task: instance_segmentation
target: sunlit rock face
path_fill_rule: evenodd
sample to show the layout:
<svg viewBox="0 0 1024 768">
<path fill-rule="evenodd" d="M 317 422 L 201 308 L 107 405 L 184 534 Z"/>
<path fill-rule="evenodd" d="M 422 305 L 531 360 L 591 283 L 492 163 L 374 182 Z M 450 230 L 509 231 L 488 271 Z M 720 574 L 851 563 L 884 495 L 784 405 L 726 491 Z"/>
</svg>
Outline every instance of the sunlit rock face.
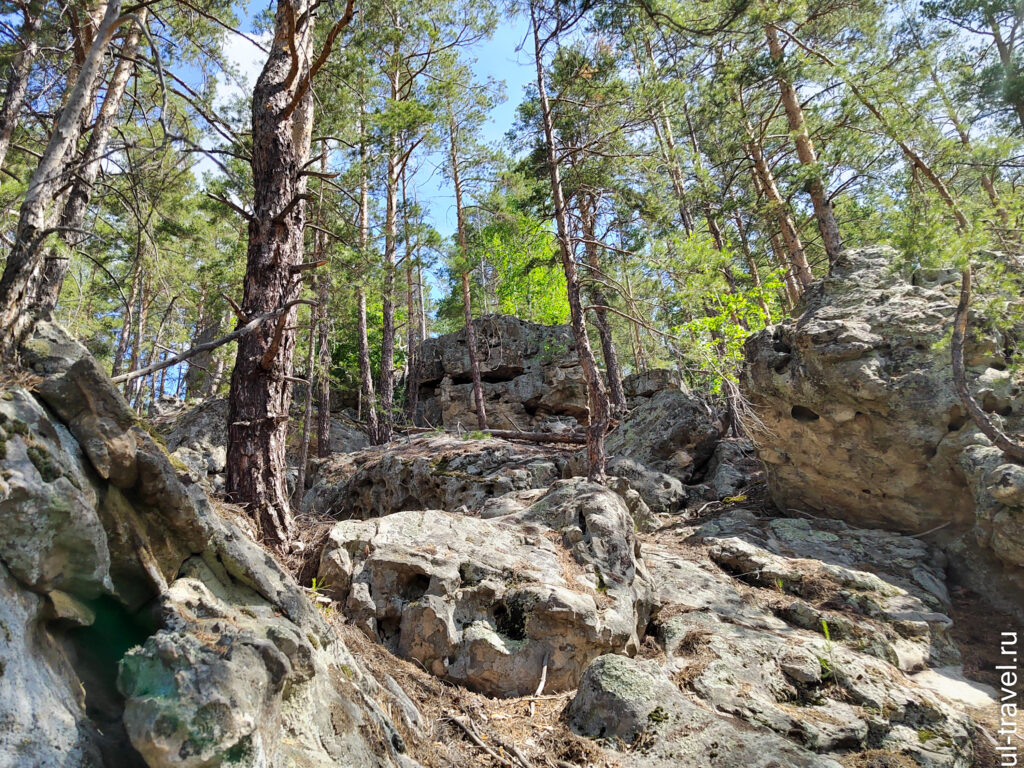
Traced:
<svg viewBox="0 0 1024 768">
<path fill-rule="evenodd" d="M 473 321 L 488 424 L 492 429 L 563 429 L 588 422 L 588 410 L 585 384 L 570 326 L 545 326 L 505 315 L 488 315 Z M 423 424 L 453 430 L 461 426 L 467 430 L 477 429 L 477 420 L 472 391 L 472 378 L 466 334 L 464 330 L 427 340 L 420 347 L 416 375 L 420 399 L 419 419 Z"/>
<path fill-rule="evenodd" d="M 909 277 L 897 270 L 898 254 L 885 246 L 847 250 L 828 276 L 810 286 L 795 316 L 748 339 L 741 388 L 762 424 L 754 430 L 759 455 L 764 463 L 772 496 L 779 508 L 809 510 L 858 524 L 921 533 L 942 526 L 938 536 L 960 552 L 953 566 L 967 562 L 966 575 L 1002 564 L 1003 575 L 1020 588 L 1024 583 L 1024 497 L 1014 479 L 1020 472 L 994 449 L 966 415 L 953 386 L 948 340 L 959 290 L 959 275 L 951 271 L 920 271 Z M 1008 338 L 982 316 L 972 312 L 966 355 L 969 384 L 981 406 L 1012 434 L 1020 434 L 1024 421 L 1024 399 L 1007 369 Z"/>
</svg>

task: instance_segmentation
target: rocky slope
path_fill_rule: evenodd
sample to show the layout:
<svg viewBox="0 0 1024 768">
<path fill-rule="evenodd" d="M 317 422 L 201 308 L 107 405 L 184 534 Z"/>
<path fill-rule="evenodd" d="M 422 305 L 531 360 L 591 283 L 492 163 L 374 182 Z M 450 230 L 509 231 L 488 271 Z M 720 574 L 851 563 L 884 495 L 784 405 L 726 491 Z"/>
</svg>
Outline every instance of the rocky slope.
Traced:
<svg viewBox="0 0 1024 768">
<path fill-rule="evenodd" d="M 303 503 L 306 549 L 287 565 L 316 589 L 301 589 L 285 568 L 250 539 L 238 510 L 209 500 L 222 419 L 214 402 L 164 418 L 171 454 L 141 426 L 88 354 L 54 326 L 42 326 L 24 352 L 31 370 L 7 381 L 0 403 L 0 512 L 9 532 L 0 542 L 0 768 L 11 766 L 472 766 L 808 766 L 965 768 L 992 765 L 993 689 L 966 676 L 989 664 L 978 651 L 998 643 L 985 632 L 1013 621 L 988 611 L 966 645 L 959 584 L 949 582 L 950 542 L 883 529 L 871 515 L 825 515 L 799 487 L 787 498 L 781 480 L 812 476 L 797 447 L 779 439 L 795 466 L 768 463 L 772 492 L 787 505 L 785 515 L 767 501 L 751 443 L 724 436 L 722 416 L 663 372 L 629 380 L 630 412 L 609 440 L 613 475 L 604 487 L 575 476 L 581 461 L 576 448 L 432 434 L 342 453 L 318 462 Z M 800 384 L 801 405 L 832 419 L 809 385 Z"/>
<path fill-rule="evenodd" d="M 147 433 L 92 358 L 56 326 L 43 325 L 22 353 L 32 372 L 5 381 L 0 406 L 0 511 L 6 530 L 0 542 L 0 714 L 0 765 L 5 767 L 252 766 L 407 765 L 402 740 L 379 703 L 387 695 L 362 669 L 287 572 L 225 516 L 212 508 L 205 494 Z"/>
</svg>

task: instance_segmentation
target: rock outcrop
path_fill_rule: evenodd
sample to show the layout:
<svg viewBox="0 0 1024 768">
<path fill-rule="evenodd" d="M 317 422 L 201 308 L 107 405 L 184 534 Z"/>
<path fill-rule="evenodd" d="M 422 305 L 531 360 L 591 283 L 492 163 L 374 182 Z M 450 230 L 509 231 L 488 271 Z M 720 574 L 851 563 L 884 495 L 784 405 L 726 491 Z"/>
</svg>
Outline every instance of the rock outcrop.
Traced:
<svg viewBox="0 0 1024 768">
<path fill-rule="evenodd" d="M 487 315 L 473 321 L 489 427 L 496 429 L 556 429 L 561 421 L 569 427 L 587 423 L 588 411 L 585 384 L 569 326 L 544 326 L 505 315 Z M 418 420 L 425 425 L 453 430 L 459 427 L 472 430 L 477 424 L 472 392 L 472 379 L 465 328 L 457 332 L 426 340 L 421 347 L 417 374 L 420 408 Z"/>
<path fill-rule="evenodd" d="M 545 488 L 562 476 L 568 459 L 567 452 L 556 447 L 515 444 L 508 441 L 490 437 L 462 439 L 453 435 L 436 434 L 398 440 L 386 445 L 330 458 L 317 464 L 311 486 L 303 501 L 303 511 L 317 515 L 326 515 L 341 519 L 352 517 L 363 519 L 379 517 L 395 512 L 428 509 L 456 510 L 462 506 L 475 513 L 490 499 L 515 491 Z"/>
<path fill-rule="evenodd" d="M 964 686 L 967 701 L 947 699 L 940 691 L 957 690 L 959 654 L 948 634 L 951 623 L 941 558 L 921 541 L 877 530 L 852 529 L 840 522 L 764 517 L 738 508 L 698 526 L 663 530 L 643 545 L 644 559 L 656 588 L 657 604 L 649 631 L 659 653 L 646 652 L 647 660 L 602 656 L 587 669 L 567 713 L 569 725 L 579 733 L 618 744 L 624 766 L 769 766 L 910 765 L 963 768 L 974 765 L 975 729 L 963 709 L 980 703 L 994 708 L 994 691 L 978 684 Z"/>
<path fill-rule="evenodd" d="M 373 699 L 381 693 L 291 578 L 270 556 L 211 506 L 201 489 L 175 470 L 164 448 L 137 424 L 133 413 L 87 351 L 55 326 L 43 323 L 22 350 L 37 397 L 16 382 L 5 386 L 0 405 L 0 509 L 6 532 L 0 541 L 0 714 L 0 765 L 77 768 L 261 766 L 396 765 L 405 762 L 401 737 Z"/>
<path fill-rule="evenodd" d="M 322 555 L 319 578 L 357 625 L 401 656 L 414 659 L 438 676 L 495 696 L 516 696 L 534 692 L 543 676 L 550 691 L 574 688 L 589 660 L 608 652 L 636 652 L 651 607 L 652 589 L 638 555 L 632 516 L 618 495 L 602 486 L 575 479 L 557 482 L 547 494 L 522 512 L 485 520 L 434 510 L 397 513 L 368 522 L 346 521 L 334 526 Z"/>
<path fill-rule="evenodd" d="M 1007 588 L 1016 588 L 1016 607 L 1024 606 L 1024 496 L 1014 490 L 1024 470 L 1000 457 L 966 415 L 953 386 L 947 339 L 959 291 L 957 272 L 920 271 L 909 279 L 896 271 L 897 253 L 878 247 L 845 251 L 828 276 L 809 287 L 799 316 L 754 335 L 746 344 L 746 367 L 740 385 L 764 426 L 755 434 L 772 495 L 779 508 L 813 510 L 857 524 L 918 533 L 940 528 L 938 536 L 960 550 L 953 566 L 987 558 L 988 566 L 968 567 L 963 575 L 980 585 L 1003 564 Z M 974 312 L 966 351 L 970 385 L 982 407 L 1014 435 L 1024 428 L 1024 400 L 1007 370 L 1007 338 Z"/>
</svg>

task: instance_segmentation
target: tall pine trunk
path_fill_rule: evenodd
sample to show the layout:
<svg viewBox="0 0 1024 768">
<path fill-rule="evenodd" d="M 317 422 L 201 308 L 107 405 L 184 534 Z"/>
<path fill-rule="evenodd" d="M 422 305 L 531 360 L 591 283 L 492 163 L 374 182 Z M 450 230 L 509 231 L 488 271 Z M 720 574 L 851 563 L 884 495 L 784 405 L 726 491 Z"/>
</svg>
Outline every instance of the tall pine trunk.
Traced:
<svg viewBox="0 0 1024 768">
<path fill-rule="evenodd" d="M 387 162 L 384 265 L 384 279 L 382 301 L 382 330 L 380 384 L 380 404 L 379 441 L 384 444 L 391 439 L 393 433 L 395 329 L 395 310 L 394 301 L 396 268 L 398 187 L 400 172 L 400 161 L 397 139 L 393 139 Z"/>
<path fill-rule="evenodd" d="M 601 268 L 596 237 L 596 201 L 593 193 L 581 192 L 579 196 L 579 212 L 584 243 L 584 250 L 592 275 L 592 284 L 589 292 L 597 308 L 593 310 L 601 344 L 608 387 L 610 403 L 616 416 L 621 416 L 627 409 L 625 396 L 622 383 L 622 374 L 607 312 L 603 307 L 608 305 L 606 296 L 601 288 Z"/>
<path fill-rule="evenodd" d="M 51 232 L 56 213 L 54 202 L 61 183 L 69 174 L 74 164 L 74 147 L 80 135 L 83 113 L 89 108 L 108 46 L 121 21 L 121 0 L 108 0 L 102 19 L 76 78 L 30 181 L 20 208 L 14 239 L 0 282 L 0 349 L 6 354 L 14 354 L 18 344 L 31 329 L 36 318 L 29 308 L 38 292 L 42 274 L 42 242 Z"/>
<path fill-rule="evenodd" d="M 82 230 L 94 183 L 99 173 L 125 92 L 135 68 L 135 59 L 142 29 L 147 19 L 147 8 L 139 12 L 120 48 L 120 57 L 111 77 L 100 109 L 89 136 L 88 142 L 60 217 L 61 237 L 72 250 L 82 245 L 88 237 Z M 33 302 L 32 311 L 39 316 L 44 316 L 54 311 L 71 259 L 50 248 L 44 260 L 42 280 Z"/>
<path fill-rule="evenodd" d="M 777 27 L 773 24 L 767 24 L 766 33 L 770 55 L 776 66 L 776 78 L 790 131 L 793 137 L 799 161 L 809 175 L 807 187 L 830 266 L 835 263 L 842 249 L 842 245 L 839 228 L 812 142 L 810 138 L 803 112 L 796 90 L 791 80 L 783 71 L 785 63 L 783 46 L 779 39 Z"/>
<path fill-rule="evenodd" d="M 487 430 L 487 420 L 473 320 L 469 270 L 468 263 L 464 263 L 461 280 L 468 353 L 472 380 L 472 389 L 479 430 Z M 467 236 L 464 219 L 463 193 L 457 146 L 457 127 L 453 116 L 449 122 L 450 158 L 455 196 L 460 261 L 467 262 L 469 257 Z"/>
<path fill-rule="evenodd" d="M 748 150 L 761 191 L 775 219 L 789 256 L 789 261 L 801 292 L 812 282 L 813 277 L 799 233 L 775 182 L 774 176 L 764 154 L 760 143 L 755 137 L 752 127 L 747 124 Z"/>
<path fill-rule="evenodd" d="M 320 459 L 330 455 L 330 384 L 331 360 L 329 314 L 328 310 L 331 283 L 329 271 L 320 276 L 318 287 L 318 342 L 318 355 L 315 384 L 317 416 L 317 454 Z"/>
<path fill-rule="evenodd" d="M 312 92 L 300 88 L 310 75 L 313 35 L 313 9 L 310 0 L 279 0 L 275 20 L 275 34 L 269 57 L 257 81 L 252 100 L 252 164 L 254 190 L 253 215 L 249 222 L 247 263 L 241 311 L 249 317 L 277 310 L 298 298 L 301 285 L 295 267 L 302 262 L 306 182 L 303 172 L 310 150 L 313 109 Z M 296 312 L 295 307 L 239 340 L 230 388 L 226 488 L 229 499 L 246 507 L 265 542 L 282 549 L 290 538 L 292 520 L 286 488 L 286 441 L 291 401 Z"/>
<path fill-rule="evenodd" d="M 375 398 L 367 330 L 367 320 L 365 290 L 360 284 L 357 288 L 357 331 L 359 342 L 360 400 L 368 433 L 371 443 L 378 444 L 382 442 L 375 404 Z"/>
<path fill-rule="evenodd" d="M 590 414 L 587 436 L 588 478 L 593 481 L 603 481 L 606 460 L 605 447 L 605 435 L 609 420 L 609 404 L 606 388 L 589 342 L 581 300 L 580 283 L 572 247 L 566 206 L 563 194 L 555 144 L 555 134 L 543 67 L 543 50 L 535 4 L 531 1 L 530 10 L 535 56 L 536 73 L 546 147 L 546 155 L 562 264 L 565 275 L 572 328 L 578 356 L 582 365 L 587 386 Z"/>
</svg>

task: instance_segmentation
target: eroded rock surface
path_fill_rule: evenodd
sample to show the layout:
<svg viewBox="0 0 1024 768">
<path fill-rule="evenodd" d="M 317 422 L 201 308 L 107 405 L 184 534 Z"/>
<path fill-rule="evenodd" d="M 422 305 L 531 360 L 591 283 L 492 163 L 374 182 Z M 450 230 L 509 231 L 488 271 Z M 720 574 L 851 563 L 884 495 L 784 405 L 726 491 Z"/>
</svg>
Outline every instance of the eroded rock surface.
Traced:
<svg viewBox="0 0 1024 768">
<path fill-rule="evenodd" d="M 350 454 L 332 457 L 318 465 L 312 484 L 303 501 L 303 509 L 314 514 L 343 518 L 373 518 L 400 511 L 436 508 L 452 511 L 464 506 L 470 511 L 478 511 L 488 499 L 519 490 L 545 488 L 562 476 L 567 452 L 556 447 L 522 445 L 495 438 L 468 439 L 438 434 L 404 440 Z"/>
<path fill-rule="evenodd" d="M 163 447 L 154 442 L 86 351 L 55 326 L 44 323 L 24 347 L 23 359 L 39 377 L 37 398 L 19 386 L 7 388 L 0 399 L 0 507 L 6 528 L 0 549 L 0 576 L 4 597 L 0 614 L 0 765 L 94 768 L 257 766 L 395 765 L 403 762 L 401 739 L 372 697 L 379 693 L 290 576 L 270 556 L 212 508 L 201 488 L 176 471 Z"/>
<path fill-rule="evenodd" d="M 505 315 L 488 315 L 473 321 L 489 427 L 496 429 L 535 429 L 539 427 L 553 428 L 560 419 L 572 425 L 587 422 L 588 412 L 585 384 L 569 326 L 544 326 Z M 465 329 L 426 341 L 421 346 L 417 379 L 420 389 L 420 422 L 433 427 L 476 429 L 477 422 L 472 393 L 472 378 Z"/>
<path fill-rule="evenodd" d="M 1013 489 L 1021 469 L 999 457 L 965 414 L 953 385 L 947 342 L 959 288 L 956 273 L 919 273 L 909 280 L 894 269 L 898 254 L 886 247 L 846 250 L 829 275 L 807 290 L 801 315 L 750 337 L 746 346 L 746 367 L 740 384 L 765 427 L 756 437 L 772 495 L 779 507 L 811 510 L 856 524 L 919 533 L 942 526 L 940 537 L 961 551 L 958 561 L 980 561 L 965 574 L 979 587 L 998 570 L 993 562 L 1003 563 L 1006 589 L 1016 588 L 1016 611 L 1024 604 L 1024 550 L 1020 547 L 1024 502 Z M 1019 389 L 1006 371 L 1005 338 L 973 312 L 966 354 L 970 386 L 983 408 L 1014 435 L 1024 427 Z"/>
<path fill-rule="evenodd" d="M 661 652 L 644 661 L 602 656 L 588 668 L 568 712 L 569 723 L 577 732 L 643 751 L 624 753 L 625 765 L 781 765 L 840 766 L 853 752 L 872 756 L 880 765 L 973 766 L 975 731 L 963 705 L 918 685 L 910 672 L 937 667 L 952 677 L 959 654 L 949 639 L 948 603 L 941 562 L 921 541 L 876 530 L 853 529 L 839 522 L 765 517 L 737 509 L 699 526 L 664 530 L 643 544 L 644 558 L 656 590 L 658 605 L 649 631 Z M 995 703 L 972 688 L 972 694 L 990 708 Z"/>
<path fill-rule="evenodd" d="M 574 687 L 589 660 L 606 652 L 635 652 L 650 609 L 651 587 L 638 556 L 631 514 L 618 494 L 578 479 L 557 483 L 548 494 L 522 512 L 486 520 L 434 510 L 396 513 L 373 521 L 337 523 L 321 558 L 320 578 L 358 626 L 403 657 L 415 659 L 438 676 L 496 696 L 524 695 L 536 688 L 546 666 L 546 686 L 553 691 Z"/>
</svg>

